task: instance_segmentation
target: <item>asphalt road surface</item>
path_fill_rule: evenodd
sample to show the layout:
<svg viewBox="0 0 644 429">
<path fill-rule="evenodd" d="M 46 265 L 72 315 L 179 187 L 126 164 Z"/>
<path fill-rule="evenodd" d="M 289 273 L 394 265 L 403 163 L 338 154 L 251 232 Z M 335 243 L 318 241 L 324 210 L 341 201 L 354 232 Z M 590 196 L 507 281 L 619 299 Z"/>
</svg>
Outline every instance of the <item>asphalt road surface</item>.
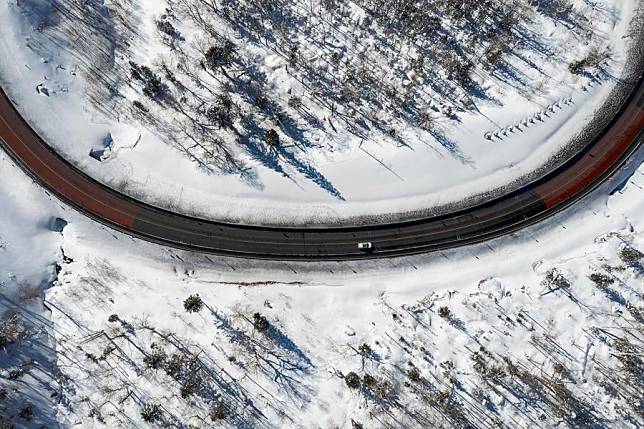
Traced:
<svg viewBox="0 0 644 429">
<path fill-rule="evenodd" d="M 124 195 L 96 181 L 76 168 L 51 149 L 19 114 L 4 92 L 0 89 L 0 146 L 36 181 L 66 203 L 99 222 L 133 236 L 169 246 L 231 256 L 283 260 L 336 260 L 385 257 L 428 252 L 480 242 L 509 233 L 544 219 L 569 206 L 593 190 L 620 168 L 639 148 L 644 138 L 644 92 L 641 79 L 627 101 L 608 127 L 572 159 L 540 180 L 510 194 L 470 209 L 414 221 L 357 227 L 300 228 L 248 226 L 202 220 L 157 208 Z M 359 251 L 358 242 L 373 242 L 374 248 L 369 252 Z"/>
</svg>

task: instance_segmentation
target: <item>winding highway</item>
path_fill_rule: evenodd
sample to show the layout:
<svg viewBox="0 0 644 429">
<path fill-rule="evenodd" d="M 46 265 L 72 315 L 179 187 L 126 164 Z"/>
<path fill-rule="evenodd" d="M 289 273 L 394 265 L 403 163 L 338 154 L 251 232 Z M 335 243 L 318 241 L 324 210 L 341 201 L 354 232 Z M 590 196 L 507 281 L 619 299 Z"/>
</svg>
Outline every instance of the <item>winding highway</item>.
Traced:
<svg viewBox="0 0 644 429">
<path fill-rule="evenodd" d="M 540 221 L 573 204 L 596 188 L 622 166 L 640 147 L 644 138 L 644 91 L 641 79 L 608 127 L 591 141 L 573 158 L 541 179 L 513 193 L 472 208 L 444 215 L 406 222 L 354 227 L 312 228 L 296 228 L 249 226 L 203 220 L 164 210 L 133 199 L 98 182 L 73 166 L 46 144 L 21 116 L 5 93 L 0 89 L 0 145 L 26 173 L 64 202 L 96 221 L 135 237 L 174 247 L 230 256 L 282 260 L 339 260 L 363 258 L 376 258 L 423 253 L 480 242 L 512 232 Z M 373 242 L 372 252 L 359 251 L 357 242 Z"/>
</svg>

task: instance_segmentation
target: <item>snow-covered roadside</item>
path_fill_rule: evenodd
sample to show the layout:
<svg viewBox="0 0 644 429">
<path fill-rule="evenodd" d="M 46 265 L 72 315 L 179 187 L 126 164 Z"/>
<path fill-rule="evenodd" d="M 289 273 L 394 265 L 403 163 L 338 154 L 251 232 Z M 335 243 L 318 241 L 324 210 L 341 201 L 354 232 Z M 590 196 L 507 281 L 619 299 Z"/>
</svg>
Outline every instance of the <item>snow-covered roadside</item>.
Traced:
<svg viewBox="0 0 644 429">
<path fill-rule="evenodd" d="M 463 125 L 447 132 L 448 141 L 457 142 L 456 155 L 436 142 L 408 135 L 411 148 L 397 148 L 371 140 L 351 145 L 352 150 L 337 150 L 323 154 L 303 154 L 309 177 L 288 169 L 286 178 L 263 166 L 251 165 L 257 180 L 251 186 L 233 175 L 208 175 L 199 170 L 190 160 L 135 123 L 117 122 L 108 119 L 89 106 L 83 93 L 87 86 L 78 70 L 77 59 L 64 50 L 45 44 L 33 27 L 45 29 L 56 23 L 43 20 L 49 14 L 41 10 L 32 17 L 23 16 L 13 1 L 0 4 L 0 20 L 6 29 L 0 38 L 0 52 L 7 60 L 0 68 L 1 79 L 27 118 L 49 142 L 82 169 L 105 183 L 152 204 L 207 218 L 257 224 L 331 223 L 358 216 L 374 216 L 427 210 L 432 207 L 440 207 L 510 184 L 518 186 L 517 178 L 524 177 L 550 160 L 593 116 L 593 111 L 607 99 L 625 60 L 628 44 L 623 37 L 636 4 L 630 0 L 583 6 L 597 24 L 596 37 L 614 50 L 609 71 L 613 78 L 589 83 L 587 78 L 573 78 L 566 69 L 548 64 L 545 70 L 550 79 L 561 84 L 527 101 L 509 88 L 507 94 L 494 94 L 504 99 L 505 107 L 481 104 L 479 116 L 465 115 Z M 163 48 L 161 41 L 151 38 L 132 46 L 137 61 L 151 63 Z M 569 35 L 558 41 L 559 55 L 569 59 L 580 55 L 575 38 Z M 136 17 L 147 30 L 162 7 L 149 7 L 136 10 Z M 103 163 L 89 157 L 89 152 L 104 145 L 109 134 L 114 144 Z M 548 117 L 520 131 L 506 128 L 541 112 L 546 112 Z M 346 201 L 339 201 L 311 180 L 311 176 L 332 185 Z M 559 25 L 542 29 L 557 38 L 565 33 Z M 483 136 L 485 131 L 498 132 L 500 137 L 488 142 Z M 572 98 L 573 104 L 561 102 Z M 27 4 L 49 4 L 35 1 Z"/>
<path fill-rule="evenodd" d="M 21 170 L 12 163 L 4 152 L 0 152 L 0 263 L 0 427 L 57 427 L 54 406 L 61 398 L 53 335 L 53 326 L 50 318 L 51 314 L 43 304 L 44 292 L 56 278 L 55 264 L 63 259 L 61 254 L 62 236 L 57 230 L 62 225 L 55 222 L 55 218 L 64 212 L 28 179 Z"/>
<path fill-rule="evenodd" d="M 59 365 L 73 382 L 75 393 L 67 397 L 74 406 L 59 410 L 63 424 L 80 427 L 143 426 L 148 417 L 159 425 L 206 426 L 219 422 L 226 427 L 379 427 L 514 427 L 592 427 L 593 422 L 616 428 L 636 427 L 642 421 L 641 360 L 626 358 L 644 345 L 641 333 L 644 312 L 642 259 L 637 260 L 637 249 L 644 250 L 644 165 L 630 176 L 622 177 L 575 207 L 542 224 L 490 243 L 431 255 L 372 262 L 310 264 L 253 262 L 189 254 L 149 245 L 79 221 L 65 230 L 64 250 L 74 261 L 64 266 L 58 284 L 48 291 L 47 300 L 56 306 L 53 317 L 59 349 Z M 204 305 L 198 312 L 188 313 L 183 300 L 198 294 Z"/>
</svg>

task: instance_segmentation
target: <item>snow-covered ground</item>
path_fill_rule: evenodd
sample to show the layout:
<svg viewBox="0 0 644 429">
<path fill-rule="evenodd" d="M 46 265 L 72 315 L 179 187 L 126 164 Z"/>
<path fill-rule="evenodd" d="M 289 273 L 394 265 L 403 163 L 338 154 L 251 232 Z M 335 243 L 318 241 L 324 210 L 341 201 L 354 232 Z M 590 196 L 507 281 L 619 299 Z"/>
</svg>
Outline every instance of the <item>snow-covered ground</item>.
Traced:
<svg viewBox="0 0 644 429">
<path fill-rule="evenodd" d="M 606 100 L 622 72 L 633 38 L 628 33 L 629 23 L 640 3 L 630 0 L 570 1 L 540 2 L 527 10 L 520 1 L 506 1 L 504 20 L 517 24 L 507 35 L 472 41 L 479 33 L 455 24 L 457 18 L 442 18 L 443 32 L 434 44 L 438 53 L 441 42 L 474 47 L 468 58 L 473 64 L 471 89 L 465 90 L 436 66 L 442 59 L 427 58 L 434 66 L 421 64 L 421 48 L 384 31 L 378 24 L 366 24 L 365 0 L 353 2 L 279 2 L 283 11 L 300 20 L 302 33 L 291 47 L 279 45 L 293 28 L 276 28 L 270 2 L 243 2 L 235 9 L 223 0 L 217 13 L 206 13 L 209 2 L 140 0 L 124 2 L 11 0 L 0 3 L 0 81 L 28 120 L 61 154 L 95 178 L 155 205 L 209 218 L 259 224 L 334 223 L 358 216 L 375 216 L 438 210 L 454 203 L 474 204 L 476 195 L 507 186 L 515 187 L 569 146 L 570 141 L 593 117 L 593 112 Z M 221 72 L 201 68 L 195 64 L 208 47 L 226 38 L 235 43 L 236 60 Z M 230 94 L 238 112 L 232 122 L 236 132 L 207 124 L 208 106 L 217 105 L 220 95 Z M 140 66 L 147 66 L 163 80 L 165 99 L 154 101 L 142 93 Z M 608 60 L 580 75 L 569 72 L 568 66 L 593 51 L 611 51 Z M 278 129 L 280 148 L 271 150 L 262 140 L 263 130 Z M 265 16 L 243 31 L 221 20 L 245 20 L 249 16 Z M 336 104 L 335 81 L 344 82 L 350 102 Z M 496 43 L 502 48 L 501 61 L 494 66 L 484 66 Z M 356 79 L 375 96 L 355 96 L 350 79 Z M 168 37 L 155 22 L 169 23 L 174 32 Z M 323 12 L 321 4 L 339 6 L 339 12 Z M 247 97 L 260 89 L 267 99 Z M 319 80 L 311 82 L 312 73 L 319 73 Z M 423 117 L 433 124 L 419 126 Z M 204 28 L 216 29 L 207 35 Z"/>
<path fill-rule="evenodd" d="M 0 273 L 4 330 L 9 312 L 16 311 L 31 330 L 1 350 L 0 413 L 20 427 L 34 427 L 32 422 L 16 414 L 32 403 L 33 415 L 51 419 L 46 427 L 152 427 L 321 428 L 592 427 L 634 428 L 642 427 L 644 288 L 641 252 L 644 248 L 644 153 L 639 154 L 630 171 L 555 218 L 516 234 L 476 246 L 429 255 L 378 261 L 315 264 L 257 262 L 186 253 L 142 242 L 103 227 L 62 206 L 35 185 L 4 155 L 0 155 Z M 186 312 L 183 301 L 197 293 L 204 304 L 199 312 Z M 60 234 L 50 220 L 59 217 L 69 222 Z M 35 296 L 55 278 L 45 293 L 45 308 Z M 47 355 L 42 344 L 56 344 Z M 57 276 L 52 267 L 57 262 L 62 267 Z M 41 285 L 33 292 L 24 285 Z"/>
<path fill-rule="evenodd" d="M 0 152 L 0 173 L 4 179 L 0 181 L 0 427 L 13 427 L 4 420 L 22 412 L 31 415 L 30 421 L 34 426 L 43 425 L 50 428 L 55 415 L 54 404 L 58 403 L 59 379 L 55 364 L 56 358 L 50 313 L 42 306 L 42 293 L 56 277 L 55 263 L 62 259 L 61 254 L 62 235 L 56 231 L 55 213 L 58 206 L 41 192 L 15 167 L 9 162 L 6 153 Z M 25 421 L 15 417 L 15 427 L 27 427 Z"/>
</svg>

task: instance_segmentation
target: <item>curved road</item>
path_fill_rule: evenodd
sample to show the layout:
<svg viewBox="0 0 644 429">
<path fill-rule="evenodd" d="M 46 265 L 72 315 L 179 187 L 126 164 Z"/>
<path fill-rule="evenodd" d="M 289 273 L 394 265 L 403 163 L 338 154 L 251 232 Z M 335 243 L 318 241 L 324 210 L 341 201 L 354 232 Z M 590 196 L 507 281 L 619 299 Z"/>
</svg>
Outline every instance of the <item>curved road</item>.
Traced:
<svg viewBox="0 0 644 429">
<path fill-rule="evenodd" d="M 540 180 L 513 193 L 473 208 L 444 215 L 413 221 L 381 225 L 339 228 L 287 228 L 248 226 L 208 221 L 182 215 L 154 207 L 126 196 L 96 181 L 73 166 L 50 148 L 19 114 L 4 92 L 0 89 L 0 145 L 33 178 L 63 201 L 90 217 L 108 226 L 137 237 L 169 246 L 231 256 L 289 260 L 331 260 L 385 257 L 397 255 L 421 253 L 479 242 L 506 234 L 539 221 L 565 208 L 589 193 L 616 171 L 640 146 L 644 138 L 644 90 L 641 79 L 620 111 L 605 130 L 572 159 Z M 357 242 L 374 242 L 374 252 L 366 253 L 357 250 Z"/>
</svg>

